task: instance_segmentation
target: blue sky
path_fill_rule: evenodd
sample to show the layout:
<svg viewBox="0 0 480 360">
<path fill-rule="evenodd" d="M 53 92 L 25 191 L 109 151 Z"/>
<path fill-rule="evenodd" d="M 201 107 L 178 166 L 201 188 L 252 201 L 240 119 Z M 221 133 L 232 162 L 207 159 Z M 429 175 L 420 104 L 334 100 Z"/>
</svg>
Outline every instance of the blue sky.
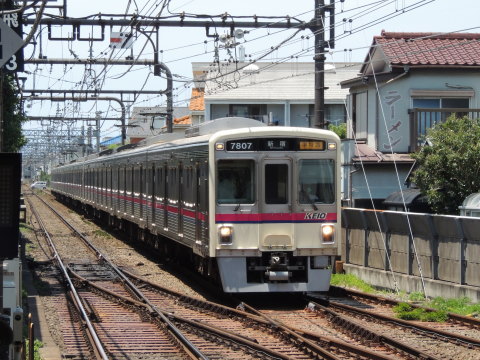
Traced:
<svg viewBox="0 0 480 360">
<path fill-rule="evenodd" d="M 480 22 L 478 18 L 479 0 L 346 0 L 336 2 L 336 45 L 327 56 L 328 62 L 363 61 L 374 36 L 380 34 L 381 30 L 401 32 L 480 32 Z M 96 85 L 103 89 L 165 89 L 165 81 L 153 76 L 147 67 L 129 69 L 123 66 L 113 66 L 106 69 L 99 67 L 88 69 L 82 66 L 38 66 L 28 65 L 26 88 L 49 89 L 78 89 Z M 191 63 L 199 61 L 211 62 L 214 57 L 214 43 L 206 37 L 203 29 L 168 28 L 160 30 L 159 48 L 163 51 L 160 60 L 166 64 L 179 81 L 175 83 L 175 105 L 185 105 L 190 95 L 190 86 L 188 82 L 192 77 Z M 313 17 L 314 0 L 256 0 L 228 1 L 206 0 L 172 0 L 169 8 L 172 13 L 180 12 L 200 14 L 221 14 L 227 12 L 231 15 L 283 16 L 287 15 L 307 21 Z M 134 1 L 122 0 L 68 1 L 67 16 L 80 17 L 97 13 L 108 14 L 124 14 L 130 2 L 130 14 L 138 4 L 139 14 L 157 14 L 159 1 L 138 0 Z M 98 58 L 112 56 L 120 59 L 132 53 L 109 50 L 107 41 L 93 44 L 91 49 L 86 42 L 58 42 L 48 41 L 45 28 L 42 32 L 42 52 L 50 58 L 72 58 L 72 52 L 82 59 L 91 55 Z M 100 111 L 105 115 L 113 117 L 118 116 L 118 109 L 115 104 L 103 102 L 73 103 L 65 106 L 47 101 L 36 101 L 31 103 L 27 113 L 34 115 L 59 115 L 72 116 Z M 250 31 L 241 42 L 250 58 L 255 59 L 293 34 L 292 30 L 256 29 Z M 295 56 L 294 61 L 312 61 L 313 36 L 309 29 L 301 32 L 279 49 L 266 56 L 263 60 L 275 62 Z M 153 59 L 152 49 L 148 44 L 140 55 L 146 40 L 139 37 L 133 46 L 133 56 L 148 59 Z M 157 96 L 145 96 L 138 99 L 134 106 L 149 106 L 164 105 L 166 98 Z M 102 136 L 112 136 L 118 133 L 118 127 L 106 123 L 102 129 Z M 39 46 L 34 51 L 32 46 L 25 48 L 25 57 L 38 56 Z M 220 60 L 228 59 L 230 55 L 222 48 L 219 53 Z M 64 35 L 70 30 L 57 28 L 57 35 Z M 39 124 L 30 123 L 31 127 L 38 128 Z M 225 30 L 219 29 L 221 35 Z"/>
</svg>

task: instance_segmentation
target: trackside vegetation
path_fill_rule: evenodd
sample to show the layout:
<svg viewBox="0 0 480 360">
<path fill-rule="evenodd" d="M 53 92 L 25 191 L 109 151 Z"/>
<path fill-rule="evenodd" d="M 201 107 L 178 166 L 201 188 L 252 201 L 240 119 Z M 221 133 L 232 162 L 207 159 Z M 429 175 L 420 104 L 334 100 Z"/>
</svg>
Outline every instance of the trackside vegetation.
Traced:
<svg viewBox="0 0 480 360">
<path fill-rule="evenodd" d="M 406 320 L 433 321 L 441 322 L 448 320 L 448 313 L 453 313 L 465 316 L 480 317 L 480 304 L 473 303 L 466 297 L 455 299 L 448 299 L 437 297 L 430 299 L 426 299 L 422 293 L 414 292 L 409 294 L 403 293 L 396 294 L 392 292 L 387 293 L 376 289 L 362 280 L 351 274 L 332 274 L 331 285 L 355 289 L 363 292 L 393 297 L 401 301 L 394 309 L 398 318 Z M 418 305 L 426 309 L 418 309 L 413 307 L 412 304 Z M 436 311 L 428 311 L 427 308 Z"/>
<path fill-rule="evenodd" d="M 20 150 L 28 141 L 22 133 L 22 125 L 27 119 L 23 112 L 21 102 L 18 93 L 18 87 L 12 75 L 0 75 L 3 76 L 3 86 L 2 90 L 3 102 L 3 106 L 1 110 L 3 113 L 3 142 L 1 152 L 11 152 L 15 153 L 20 151 Z"/>
<path fill-rule="evenodd" d="M 466 117 L 458 118 L 452 115 L 443 123 L 436 125 L 427 132 L 427 145 L 423 146 L 417 153 L 413 153 L 412 157 L 416 160 L 416 168 L 413 174 L 412 180 L 427 198 L 428 203 L 434 212 L 440 214 L 458 214 L 458 208 L 467 196 L 480 191 L 480 133 L 480 120 Z"/>
</svg>

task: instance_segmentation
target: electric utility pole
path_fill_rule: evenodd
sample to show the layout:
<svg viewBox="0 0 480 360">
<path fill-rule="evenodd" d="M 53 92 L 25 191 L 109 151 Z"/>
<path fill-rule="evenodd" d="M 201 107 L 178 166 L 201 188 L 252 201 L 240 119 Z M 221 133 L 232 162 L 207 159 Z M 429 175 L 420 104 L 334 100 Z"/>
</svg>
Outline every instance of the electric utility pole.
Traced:
<svg viewBox="0 0 480 360">
<path fill-rule="evenodd" d="M 181 15 L 179 20 L 173 19 L 134 19 L 119 18 L 81 19 L 62 17 L 44 19 L 40 19 L 39 24 L 47 26 L 49 40 L 90 41 L 104 41 L 105 28 L 116 26 L 130 28 L 132 33 L 136 30 L 146 36 L 152 45 L 154 56 L 154 75 L 158 76 L 163 71 L 167 80 L 167 89 L 163 92 L 167 97 L 167 132 L 172 132 L 172 122 L 171 118 L 173 81 L 171 71 L 159 61 L 158 30 L 163 27 L 177 27 L 204 28 L 208 37 L 218 38 L 217 28 L 230 28 L 230 37 L 234 37 L 234 30 L 244 28 L 309 29 L 315 34 L 315 107 L 313 127 L 320 128 L 326 128 L 324 108 L 324 66 L 325 58 L 324 53 L 326 46 L 330 49 L 334 48 L 334 23 L 335 0 L 330 0 L 328 5 L 325 5 L 325 0 L 315 0 L 315 18 L 308 22 L 293 20 L 287 16 L 285 21 L 269 22 L 261 22 L 257 16 L 253 16 L 253 21 L 235 21 L 229 19 L 228 14 L 222 15 L 220 20 L 215 20 L 213 16 L 209 21 L 187 20 Z M 69 26 L 71 30 L 68 38 L 52 36 L 51 26 Z M 95 27 L 100 29 L 101 37 L 95 37 L 80 35 L 85 33 L 84 28 L 90 28 Z M 329 40 L 325 42 L 325 13 L 329 13 Z M 27 18 L 25 24 L 31 25 L 38 20 Z M 144 28 L 153 29 L 148 31 L 140 30 Z M 209 33 L 213 27 L 216 33 Z M 154 35 L 155 39 L 150 35 Z"/>
<path fill-rule="evenodd" d="M 327 128 L 328 124 L 325 121 L 325 115 L 324 94 L 326 89 L 324 85 L 325 81 L 324 70 L 324 66 L 326 58 L 324 54 L 326 45 L 330 49 L 334 48 L 334 29 L 335 25 L 334 14 L 335 10 L 334 3 L 335 0 L 330 0 L 330 5 L 325 5 L 325 0 L 315 0 L 315 17 L 313 26 L 310 28 L 315 35 L 315 53 L 314 57 L 315 65 L 315 93 L 314 116 L 313 127 L 322 129 Z M 329 41 L 325 42 L 325 33 L 326 29 L 325 22 L 325 12 L 329 12 Z"/>
</svg>

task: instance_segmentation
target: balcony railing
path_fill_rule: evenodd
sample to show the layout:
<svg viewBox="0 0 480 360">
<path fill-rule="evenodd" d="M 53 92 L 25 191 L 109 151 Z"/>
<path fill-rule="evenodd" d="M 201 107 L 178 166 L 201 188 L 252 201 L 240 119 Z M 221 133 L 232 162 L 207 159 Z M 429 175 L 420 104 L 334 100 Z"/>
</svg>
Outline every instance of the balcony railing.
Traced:
<svg viewBox="0 0 480 360">
<path fill-rule="evenodd" d="M 448 117 L 453 114 L 457 117 L 467 116 L 474 119 L 480 118 L 480 109 L 476 108 L 443 108 L 439 109 L 429 108 L 415 108 L 409 109 L 410 131 L 410 152 L 415 152 L 423 145 L 426 139 L 427 130 L 437 124 L 445 122 Z"/>
</svg>

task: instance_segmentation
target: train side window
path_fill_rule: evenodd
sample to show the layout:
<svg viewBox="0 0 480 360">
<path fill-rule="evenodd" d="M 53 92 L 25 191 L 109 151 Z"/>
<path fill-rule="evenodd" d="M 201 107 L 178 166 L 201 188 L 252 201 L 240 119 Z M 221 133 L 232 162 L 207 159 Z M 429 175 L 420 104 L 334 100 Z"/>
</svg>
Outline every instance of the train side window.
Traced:
<svg viewBox="0 0 480 360">
<path fill-rule="evenodd" d="M 265 204 L 284 204 L 288 203 L 288 191 L 289 187 L 288 182 L 288 164 L 265 164 Z"/>
<path fill-rule="evenodd" d="M 255 183 L 255 164 L 253 160 L 219 160 L 217 164 L 217 179 L 218 183 L 217 190 L 217 202 L 220 204 L 251 204 L 255 202 L 255 193 L 254 189 Z"/>
</svg>

